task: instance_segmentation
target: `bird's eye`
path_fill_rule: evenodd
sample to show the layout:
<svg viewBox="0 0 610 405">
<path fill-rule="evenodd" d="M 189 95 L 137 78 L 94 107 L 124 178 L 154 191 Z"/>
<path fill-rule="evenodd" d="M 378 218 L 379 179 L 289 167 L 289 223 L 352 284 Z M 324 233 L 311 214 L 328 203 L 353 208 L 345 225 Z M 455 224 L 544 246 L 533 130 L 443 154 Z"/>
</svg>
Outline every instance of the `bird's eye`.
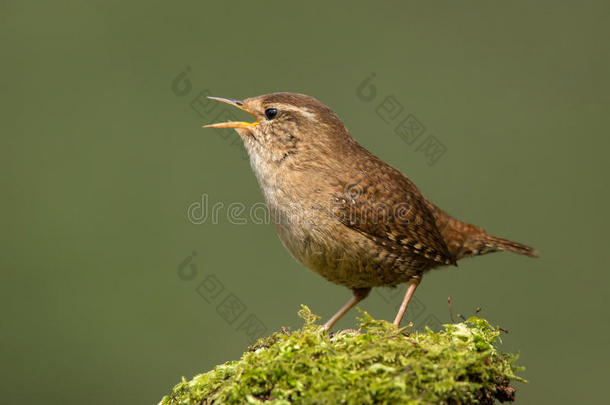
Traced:
<svg viewBox="0 0 610 405">
<path fill-rule="evenodd" d="M 276 108 L 267 108 L 265 111 L 265 115 L 268 120 L 270 120 L 274 119 L 277 115 L 278 112 Z"/>
</svg>

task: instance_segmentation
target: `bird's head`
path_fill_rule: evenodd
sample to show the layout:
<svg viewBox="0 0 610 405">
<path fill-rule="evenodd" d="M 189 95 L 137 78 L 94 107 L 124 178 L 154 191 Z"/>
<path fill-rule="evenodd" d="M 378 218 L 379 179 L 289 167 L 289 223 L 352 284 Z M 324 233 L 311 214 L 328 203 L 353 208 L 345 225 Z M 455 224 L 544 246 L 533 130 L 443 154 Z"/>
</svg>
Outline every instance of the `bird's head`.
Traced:
<svg viewBox="0 0 610 405">
<path fill-rule="evenodd" d="M 294 162 L 294 158 L 304 163 L 313 159 L 340 153 L 340 149 L 353 140 L 342 123 L 332 110 L 319 101 L 306 95 L 291 93 L 274 93 L 242 100 L 238 100 L 216 97 L 208 98 L 229 104 L 247 112 L 255 117 L 256 121 L 250 122 L 226 122 L 207 125 L 204 128 L 234 128 L 242 139 L 251 157 L 269 163 L 273 162 L 277 163 Z"/>
</svg>

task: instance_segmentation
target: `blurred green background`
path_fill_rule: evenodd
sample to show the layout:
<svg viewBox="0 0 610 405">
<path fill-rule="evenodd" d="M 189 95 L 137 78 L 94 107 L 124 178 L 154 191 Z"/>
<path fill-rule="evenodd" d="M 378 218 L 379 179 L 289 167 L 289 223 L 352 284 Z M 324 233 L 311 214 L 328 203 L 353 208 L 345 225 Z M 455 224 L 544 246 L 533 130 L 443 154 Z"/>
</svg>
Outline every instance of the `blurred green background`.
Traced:
<svg viewBox="0 0 610 405">
<path fill-rule="evenodd" d="M 191 107 L 201 92 L 239 99 L 276 91 L 302 92 L 317 97 L 336 111 L 359 142 L 409 176 L 431 200 L 459 218 L 484 226 L 489 232 L 538 247 L 542 257 L 537 260 L 510 254 L 496 254 L 464 261 L 459 268 L 431 272 L 417 291 L 417 306 L 409 313 L 417 328 L 449 321 L 447 296 L 452 295 L 454 312 L 469 315 L 480 305 L 483 316 L 509 330 L 501 349 L 520 352 L 528 384 L 517 385 L 518 404 L 596 402 L 607 396 L 606 380 L 610 326 L 608 322 L 608 163 L 610 7 L 607 2 L 416 3 L 244 2 L 170 2 L 66 1 L 33 3 L 0 0 L 0 111 L 1 253 L 0 258 L 0 384 L 3 403 L 156 403 L 183 376 L 189 377 L 242 354 L 251 337 L 242 322 L 255 319 L 271 332 L 283 326 L 298 327 L 297 311 L 302 303 L 326 319 L 349 298 L 348 290 L 331 284 L 294 262 L 276 237 L 272 225 L 231 223 L 226 209 L 234 202 L 250 208 L 263 198 L 234 134 L 200 129 L 223 109 L 201 114 Z M 375 111 L 387 96 L 392 96 L 446 147 L 446 153 L 432 166 L 416 145 L 407 145 Z M 376 317 L 392 319 L 403 292 L 375 291 L 360 306 Z M 217 221 L 194 224 L 187 216 L 188 207 L 206 197 L 210 206 L 224 204 Z M 357 96 L 358 86 L 374 72 L 375 100 L 366 101 Z M 224 299 L 238 304 L 239 318 L 231 320 L 223 310 Z M 338 327 L 355 326 L 355 310 Z"/>
</svg>

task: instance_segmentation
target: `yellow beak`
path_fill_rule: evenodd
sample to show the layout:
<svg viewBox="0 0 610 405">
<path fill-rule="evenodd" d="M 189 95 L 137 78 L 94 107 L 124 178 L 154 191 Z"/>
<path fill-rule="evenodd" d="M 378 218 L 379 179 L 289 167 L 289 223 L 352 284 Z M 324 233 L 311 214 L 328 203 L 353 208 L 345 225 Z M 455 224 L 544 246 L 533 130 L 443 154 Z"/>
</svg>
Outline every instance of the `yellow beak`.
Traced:
<svg viewBox="0 0 610 405">
<path fill-rule="evenodd" d="M 245 128 L 254 126 L 259 125 L 259 122 L 242 122 L 232 121 L 230 122 L 226 122 L 206 125 L 202 128 Z M 243 107 L 243 102 L 239 100 L 218 97 L 208 96 L 207 98 L 218 101 L 223 102 L 236 107 L 253 115 L 255 115 Z"/>
</svg>

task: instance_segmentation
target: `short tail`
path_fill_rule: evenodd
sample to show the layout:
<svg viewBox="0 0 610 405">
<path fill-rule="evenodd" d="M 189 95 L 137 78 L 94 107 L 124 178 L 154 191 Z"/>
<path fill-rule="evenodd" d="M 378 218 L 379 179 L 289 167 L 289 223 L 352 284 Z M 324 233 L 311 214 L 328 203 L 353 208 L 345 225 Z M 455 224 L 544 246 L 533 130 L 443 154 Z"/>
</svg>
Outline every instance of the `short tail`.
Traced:
<svg viewBox="0 0 610 405">
<path fill-rule="evenodd" d="M 535 258 L 538 257 L 538 251 L 532 247 L 519 243 L 502 238 L 497 237 L 489 235 L 486 235 L 481 242 L 482 242 L 483 246 L 491 251 L 509 251 L 520 254 Z"/>
<path fill-rule="evenodd" d="M 476 256 L 499 251 L 509 251 L 525 255 L 531 257 L 538 257 L 538 252 L 532 247 L 505 239 L 489 235 L 483 228 L 455 219 L 430 202 L 426 201 L 435 219 L 438 230 L 445 241 L 450 254 L 456 260 L 468 257 Z"/>
</svg>

